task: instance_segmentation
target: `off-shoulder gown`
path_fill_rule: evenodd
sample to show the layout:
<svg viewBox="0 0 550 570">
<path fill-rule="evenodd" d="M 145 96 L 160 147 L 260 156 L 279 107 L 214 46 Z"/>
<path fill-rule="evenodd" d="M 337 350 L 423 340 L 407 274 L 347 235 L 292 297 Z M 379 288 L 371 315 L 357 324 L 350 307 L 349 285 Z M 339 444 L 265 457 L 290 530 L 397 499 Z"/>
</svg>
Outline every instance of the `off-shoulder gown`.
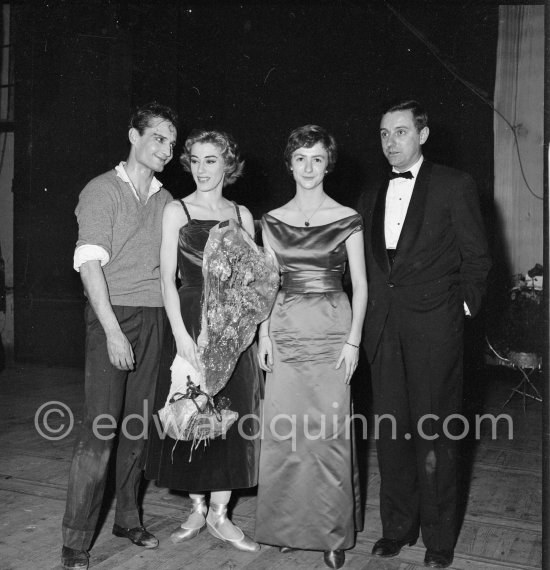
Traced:
<svg viewBox="0 0 550 570">
<path fill-rule="evenodd" d="M 307 550 L 325 550 L 348 549 L 354 546 L 355 533 L 361 526 L 358 470 L 354 454 L 353 431 L 349 421 L 351 413 L 350 386 L 344 383 L 345 363 L 338 370 L 334 368 L 343 345 L 348 338 L 351 322 L 351 309 L 348 297 L 341 287 L 347 260 L 345 241 L 351 234 L 362 229 L 362 218 L 356 214 L 322 226 L 298 227 L 289 225 L 268 214 L 262 218 L 262 229 L 278 260 L 282 275 L 282 284 L 271 315 L 270 334 L 273 344 L 273 372 L 267 374 L 266 379 L 255 538 L 258 542 Z"/>
</svg>

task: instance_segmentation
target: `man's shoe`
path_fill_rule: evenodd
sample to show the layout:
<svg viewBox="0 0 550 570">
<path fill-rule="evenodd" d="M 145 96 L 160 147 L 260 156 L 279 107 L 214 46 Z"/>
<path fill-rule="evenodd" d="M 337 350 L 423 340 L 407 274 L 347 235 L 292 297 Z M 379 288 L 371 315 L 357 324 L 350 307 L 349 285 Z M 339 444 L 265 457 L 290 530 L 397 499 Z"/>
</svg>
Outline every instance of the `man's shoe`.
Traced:
<svg viewBox="0 0 550 570">
<path fill-rule="evenodd" d="M 87 570 L 89 565 L 89 555 L 87 551 L 83 550 L 77 550 L 64 546 L 63 546 L 62 550 L 61 559 L 61 563 L 63 568 L 69 570 Z"/>
<path fill-rule="evenodd" d="M 146 530 L 143 526 L 131 528 L 124 528 L 114 523 L 112 532 L 115 536 L 128 538 L 133 543 L 138 546 L 141 546 L 148 549 L 156 548 L 160 543 L 157 538 Z"/>
<path fill-rule="evenodd" d="M 431 568 L 447 568 L 451 565 L 453 560 L 454 554 L 453 550 L 443 551 L 435 551 L 427 550 L 424 560 L 424 565 Z"/>
<path fill-rule="evenodd" d="M 403 547 L 407 545 L 412 546 L 416 543 L 417 539 L 407 540 L 395 540 L 391 539 L 381 538 L 375 544 L 372 550 L 372 554 L 377 556 L 384 557 L 393 557 L 397 555 Z"/>
</svg>

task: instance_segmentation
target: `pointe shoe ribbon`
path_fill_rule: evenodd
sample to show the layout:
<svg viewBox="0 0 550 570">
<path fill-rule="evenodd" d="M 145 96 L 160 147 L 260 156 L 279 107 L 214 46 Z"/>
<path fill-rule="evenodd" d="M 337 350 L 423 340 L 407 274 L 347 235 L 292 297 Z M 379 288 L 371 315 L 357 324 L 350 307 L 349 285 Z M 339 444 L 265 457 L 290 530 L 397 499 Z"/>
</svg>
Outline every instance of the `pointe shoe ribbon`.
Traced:
<svg viewBox="0 0 550 570">
<path fill-rule="evenodd" d="M 207 507 L 204 497 L 192 498 L 192 508 L 187 520 L 171 533 L 170 537 L 172 542 L 176 544 L 185 541 L 190 540 L 198 535 L 205 528 L 206 524 Z"/>
<path fill-rule="evenodd" d="M 210 503 L 209 511 L 206 519 L 207 529 L 212 536 L 230 544 L 238 550 L 246 552 L 256 552 L 260 550 L 260 545 L 244 534 L 242 530 L 231 522 L 227 517 L 227 504 L 222 504 Z M 237 531 L 238 538 L 231 538 L 223 535 L 223 526 L 230 526 Z"/>
</svg>

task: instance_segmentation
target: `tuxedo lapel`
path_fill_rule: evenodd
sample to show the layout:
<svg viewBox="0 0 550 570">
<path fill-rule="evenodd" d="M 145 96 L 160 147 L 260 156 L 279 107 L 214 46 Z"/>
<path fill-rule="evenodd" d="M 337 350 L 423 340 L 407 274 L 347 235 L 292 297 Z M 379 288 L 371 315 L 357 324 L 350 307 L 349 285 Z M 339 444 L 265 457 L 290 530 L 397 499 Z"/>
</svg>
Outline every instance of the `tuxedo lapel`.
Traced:
<svg viewBox="0 0 550 570">
<path fill-rule="evenodd" d="M 413 247 L 420 231 L 422 227 L 424 217 L 426 201 L 433 163 L 424 160 L 417 177 L 401 233 L 396 248 L 396 258 L 392 269 L 395 271 L 396 267 L 402 262 L 410 258 L 409 254 Z"/>
<path fill-rule="evenodd" d="M 385 206 L 388 187 L 389 182 L 386 180 L 382 182 L 378 192 L 373 214 L 372 231 L 371 240 L 373 255 L 382 271 L 389 274 L 390 270 L 389 262 L 386 249 L 385 238 Z"/>
</svg>

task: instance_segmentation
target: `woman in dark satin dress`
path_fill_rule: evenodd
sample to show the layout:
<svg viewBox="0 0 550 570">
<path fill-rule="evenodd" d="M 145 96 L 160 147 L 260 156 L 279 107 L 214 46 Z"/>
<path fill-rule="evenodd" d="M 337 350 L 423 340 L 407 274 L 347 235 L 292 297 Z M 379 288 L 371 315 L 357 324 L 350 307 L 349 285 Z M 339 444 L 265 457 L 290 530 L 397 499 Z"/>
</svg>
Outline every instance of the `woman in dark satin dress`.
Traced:
<svg viewBox="0 0 550 570">
<path fill-rule="evenodd" d="M 202 257 L 211 228 L 223 220 L 235 218 L 250 235 L 254 234 L 253 217 L 247 209 L 228 200 L 222 194 L 222 188 L 238 179 L 243 167 L 235 141 L 226 133 L 214 131 L 197 131 L 187 139 L 181 161 L 185 169 L 191 172 L 196 184 L 196 191 L 182 199 L 169 203 L 164 210 L 160 262 L 162 294 L 170 326 L 165 342 L 155 400 L 155 412 L 164 406 L 170 390 L 170 367 L 176 353 L 198 369 L 196 340 L 200 332 L 201 298 L 203 286 Z M 256 347 L 254 343 L 240 357 L 229 381 L 216 397 L 226 396 L 231 402 L 231 409 L 237 411 L 241 419 L 226 434 L 192 450 L 192 442 L 176 441 L 166 436 L 162 439 L 156 429 L 150 429 L 146 469 L 146 478 L 157 480 L 157 485 L 189 492 L 193 507 L 188 517 L 170 536 L 175 543 L 192 539 L 205 528 L 215 537 L 242 551 L 255 552 L 261 547 L 246 535 L 227 518 L 227 506 L 233 489 L 250 488 L 257 484 L 259 445 L 257 418 L 259 413 L 260 391 L 263 378 L 258 365 Z M 178 270 L 182 286 L 177 290 L 175 280 Z M 211 496 L 208 507 L 206 493 Z"/>
<path fill-rule="evenodd" d="M 350 421 L 351 407 L 349 382 L 357 365 L 361 335 L 367 300 L 367 286 L 363 247 L 362 218 L 353 209 L 340 205 L 323 191 L 324 176 L 333 169 L 336 158 L 336 145 L 333 137 L 320 127 L 309 125 L 292 131 L 285 152 L 286 165 L 296 181 L 296 194 L 290 202 L 264 216 L 262 222 L 264 245 L 276 256 L 282 276 L 282 285 L 269 320 L 261 325 L 258 353 L 261 367 L 267 371 L 255 538 L 258 542 L 281 546 L 282 553 L 297 549 L 324 551 L 325 564 L 332 568 L 340 568 L 345 562 L 344 550 L 354 547 L 355 531 L 361 528 L 358 476 Z M 342 278 L 348 262 L 353 291 L 352 305 L 342 289 Z"/>
</svg>

